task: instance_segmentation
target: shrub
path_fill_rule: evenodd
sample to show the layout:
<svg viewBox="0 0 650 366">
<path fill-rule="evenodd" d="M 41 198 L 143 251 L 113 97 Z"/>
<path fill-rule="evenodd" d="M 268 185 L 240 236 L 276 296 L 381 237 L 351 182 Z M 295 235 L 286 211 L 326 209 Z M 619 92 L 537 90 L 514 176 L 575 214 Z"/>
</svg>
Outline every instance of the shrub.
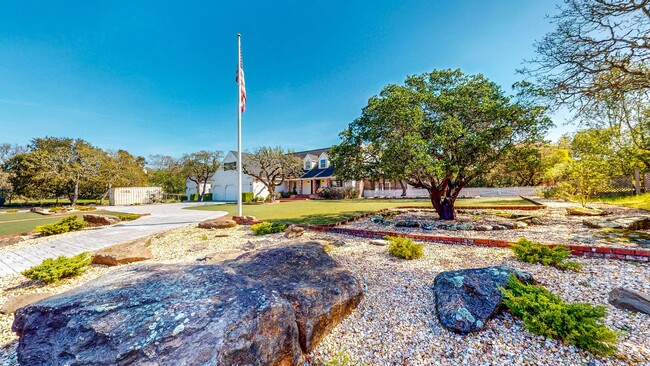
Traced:
<svg viewBox="0 0 650 366">
<path fill-rule="evenodd" d="M 140 215 L 136 214 L 117 214 L 116 216 L 122 221 L 132 221 L 137 219 L 141 217 Z"/>
<path fill-rule="evenodd" d="M 342 350 L 333 355 L 325 364 L 325 366 L 350 366 L 351 364 L 350 356 L 348 355 L 346 351 Z"/>
<path fill-rule="evenodd" d="M 388 253 L 393 256 L 409 260 L 421 258 L 423 255 L 423 244 L 415 244 L 411 239 L 407 238 L 386 236 L 386 239 L 390 241 L 389 249 Z"/>
<path fill-rule="evenodd" d="M 213 200 L 212 195 L 212 193 L 207 193 L 203 195 L 203 201 L 211 201 Z"/>
<path fill-rule="evenodd" d="M 75 206 L 75 209 L 81 211 L 92 211 L 96 210 L 96 207 L 92 206 Z"/>
<path fill-rule="evenodd" d="M 552 266 L 564 270 L 580 271 L 584 265 L 573 261 L 563 262 L 572 254 L 568 248 L 561 246 L 557 246 L 551 247 L 535 243 L 522 237 L 517 244 L 513 244 L 511 248 L 519 261 L 530 263 L 539 263 L 545 266 Z"/>
<path fill-rule="evenodd" d="M 317 190 L 316 193 L 320 198 L 327 199 L 346 199 L 357 198 L 359 192 L 357 188 L 351 187 L 322 187 Z"/>
<path fill-rule="evenodd" d="M 278 192 L 280 193 L 280 197 L 283 198 L 290 198 L 291 194 L 292 194 L 291 192 L 287 192 L 281 191 L 282 192 Z"/>
<path fill-rule="evenodd" d="M 576 346 L 596 353 L 610 355 L 616 350 L 614 345 L 617 341 L 617 333 L 604 326 L 601 321 L 606 315 L 606 306 L 596 306 L 586 303 L 579 303 L 567 304 L 559 297 L 541 286 L 522 284 L 515 276 L 511 275 L 506 289 L 500 288 L 504 297 L 503 302 L 517 317 L 521 318 L 528 330 L 533 333 L 547 337 L 560 339 Z"/>
<path fill-rule="evenodd" d="M 260 223 L 252 225 L 251 228 L 255 233 L 255 235 L 265 235 L 269 234 L 282 232 L 286 230 L 286 224 L 281 224 L 273 223 L 266 221 Z"/>
<path fill-rule="evenodd" d="M 86 222 L 80 221 L 75 215 L 69 216 L 56 223 L 45 225 L 39 226 L 34 230 L 44 236 L 48 236 L 53 235 L 64 233 L 71 231 L 76 231 L 80 230 L 86 226 Z"/>
<path fill-rule="evenodd" d="M 61 256 L 56 259 L 46 259 L 40 264 L 21 273 L 32 280 L 41 280 L 46 283 L 51 283 L 56 282 L 63 278 L 68 277 L 76 276 L 84 272 L 93 259 L 87 253 L 82 253 L 73 257 L 69 257 Z"/>
<path fill-rule="evenodd" d="M 254 193 L 252 192 L 242 192 L 242 202 L 253 202 L 254 198 Z"/>
<path fill-rule="evenodd" d="M 68 209 L 63 207 L 57 206 L 49 209 L 49 212 L 52 213 L 60 213 L 67 212 L 68 210 Z"/>
<path fill-rule="evenodd" d="M 16 209 L 8 209 L 4 211 L 7 213 L 16 213 L 20 210 Z"/>
</svg>

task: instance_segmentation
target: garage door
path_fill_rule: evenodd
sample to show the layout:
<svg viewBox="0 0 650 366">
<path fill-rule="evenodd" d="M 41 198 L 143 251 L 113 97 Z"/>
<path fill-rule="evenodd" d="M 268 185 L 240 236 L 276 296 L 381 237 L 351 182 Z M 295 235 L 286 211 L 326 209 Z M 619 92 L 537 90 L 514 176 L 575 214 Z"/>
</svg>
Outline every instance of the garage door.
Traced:
<svg viewBox="0 0 650 366">
<path fill-rule="evenodd" d="M 222 200 L 229 201 L 237 201 L 237 197 L 236 186 L 234 185 L 226 185 L 224 191 L 224 199 Z"/>
</svg>

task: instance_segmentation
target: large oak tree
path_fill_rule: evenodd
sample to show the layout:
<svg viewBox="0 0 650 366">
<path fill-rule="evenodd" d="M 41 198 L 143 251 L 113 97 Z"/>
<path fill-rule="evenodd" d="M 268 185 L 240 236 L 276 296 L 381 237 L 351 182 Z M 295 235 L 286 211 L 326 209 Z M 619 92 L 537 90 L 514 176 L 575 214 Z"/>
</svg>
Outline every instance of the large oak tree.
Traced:
<svg viewBox="0 0 650 366">
<path fill-rule="evenodd" d="M 489 169 L 515 146 L 522 143 L 538 141 L 552 124 L 546 114 L 547 106 L 537 105 L 528 98 L 532 89 L 529 84 L 523 84 L 517 99 L 506 96 L 499 86 L 480 75 L 467 75 L 458 70 L 435 70 L 431 72 L 407 77 L 404 85 L 387 85 L 378 96 L 371 97 L 361 115 L 341 133 L 342 143 L 332 151 L 333 161 L 346 161 L 350 164 L 360 163 L 354 167 L 336 167 L 338 176 L 341 168 L 350 179 L 350 171 L 358 171 L 356 179 L 374 175 L 367 171 L 377 169 L 396 177 L 404 177 L 413 187 L 427 189 L 433 205 L 441 219 L 454 220 L 455 216 L 454 204 L 461 190 L 478 175 Z"/>
<path fill-rule="evenodd" d="M 269 199 L 272 203 L 275 199 L 275 191 L 276 187 L 282 184 L 286 179 L 298 177 L 302 174 L 302 160 L 290 151 L 286 152 L 280 147 L 258 147 L 252 154 L 248 153 L 242 157 L 243 161 L 242 169 L 244 173 L 252 176 L 264 184 L 269 192 Z"/>
</svg>

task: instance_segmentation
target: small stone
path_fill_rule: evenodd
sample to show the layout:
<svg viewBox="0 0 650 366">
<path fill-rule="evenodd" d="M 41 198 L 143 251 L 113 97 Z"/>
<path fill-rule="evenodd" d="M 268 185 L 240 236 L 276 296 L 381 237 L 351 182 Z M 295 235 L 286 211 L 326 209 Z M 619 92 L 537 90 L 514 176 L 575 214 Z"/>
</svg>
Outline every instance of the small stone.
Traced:
<svg viewBox="0 0 650 366">
<path fill-rule="evenodd" d="M 199 261 L 203 261 L 210 264 L 217 264 L 225 261 L 234 259 L 245 253 L 245 251 L 236 249 L 230 249 L 232 250 L 227 250 L 213 253 L 208 255 L 205 257 L 200 259 Z"/>
<path fill-rule="evenodd" d="M 603 210 L 593 208 L 581 207 L 572 207 L 566 209 L 568 215 L 579 216 L 602 216 L 607 215 L 607 212 Z"/>
<path fill-rule="evenodd" d="M 191 252 L 198 252 L 207 249 L 207 244 L 203 243 L 198 243 L 193 245 L 186 251 Z"/>
<path fill-rule="evenodd" d="M 245 251 L 251 251 L 256 249 L 256 244 L 251 241 L 249 241 L 241 247 Z"/>
<path fill-rule="evenodd" d="M 0 247 L 6 246 L 13 245 L 23 240 L 23 237 L 21 236 L 10 236 L 12 237 L 0 238 Z"/>
<path fill-rule="evenodd" d="M 503 225 L 498 224 L 496 225 L 492 225 L 492 230 L 495 231 L 502 230 L 506 230 L 507 228 L 507 227 Z"/>
<path fill-rule="evenodd" d="M 531 224 L 536 225 L 543 225 L 543 221 L 540 219 L 536 217 L 535 217 L 530 220 L 530 222 Z"/>
<path fill-rule="evenodd" d="M 395 224 L 396 227 L 402 227 L 415 228 L 420 227 L 420 223 L 418 221 L 410 220 L 399 220 L 401 221 L 397 221 Z"/>
<path fill-rule="evenodd" d="M 423 230 L 432 230 L 436 227 L 431 223 L 428 223 L 424 222 L 420 225 Z"/>
<path fill-rule="evenodd" d="M 379 215 L 375 215 L 370 218 L 371 221 L 375 223 L 382 223 L 384 220 L 384 216 Z"/>
</svg>

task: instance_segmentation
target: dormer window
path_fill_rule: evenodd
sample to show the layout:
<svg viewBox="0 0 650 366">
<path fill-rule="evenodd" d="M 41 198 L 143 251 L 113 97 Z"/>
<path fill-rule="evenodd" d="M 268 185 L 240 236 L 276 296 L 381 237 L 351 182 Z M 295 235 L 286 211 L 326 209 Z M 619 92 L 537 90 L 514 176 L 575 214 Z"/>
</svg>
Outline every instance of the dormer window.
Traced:
<svg viewBox="0 0 650 366">
<path fill-rule="evenodd" d="M 325 159 L 321 159 L 320 161 L 320 165 L 319 167 L 320 169 L 324 169 L 327 168 L 327 160 Z"/>
<path fill-rule="evenodd" d="M 304 170 L 310 170 L 311 168 L 311 162 L 308 161 L 304 163 Z"/>
</svg>

